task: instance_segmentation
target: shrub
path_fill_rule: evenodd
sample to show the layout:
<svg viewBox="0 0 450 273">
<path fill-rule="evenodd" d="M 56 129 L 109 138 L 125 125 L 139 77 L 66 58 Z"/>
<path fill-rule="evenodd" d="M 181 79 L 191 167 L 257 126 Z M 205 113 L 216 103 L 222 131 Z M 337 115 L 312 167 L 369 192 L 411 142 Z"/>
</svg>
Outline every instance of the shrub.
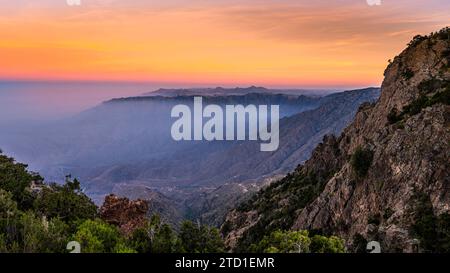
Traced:
<svg viewBox="0 0 450 273">
<path fill-rule="evenodd" d="M 434 79 L 431 79 L 425 80 L 420 83 L 419 82 L 418 88 L 421 93 L 429 93 L 440 89 L 445 86 L 445 82 L 441 80 L 432 78 Z"/>
<path fill-rule="evenodd" d="M 394 213 L 394 212 L 391 208 L 387 208 L 384 212 L 383 217 L 384 220 L 388 220 Z"/>
<path fill-rule="evenodd" d="M 377 226 L 380 225 L 381 221 L 380 220 L 381 217 L 380 214 L 376 214 L 374 215 L 370 215 L 368 218 L 368 224 L 372 224 Z"/>
<path fill-rule="evenodd" d="M 413 76 L 414 78 L 414 72 L 408 68 L 406 69 L 402 72 L 402 77 L 406 80 L 408 80 L 412 78 Z"/>
<path fill-rule="evenodd" d="M 401 116 L 399 114 L 397 109 L 396 108 L 392 108 L 390 112 L 389 112 L 387 117 L 389 124 L 394 124 L 401 120 Z"/>
<path fill-rule="evenodd" d="M 364 178 L 367 174 L 373 159 L 373 153 L 371 150 L 358 147 L 355 151 L 351 158 L 351 165 L 356 175 L 360 178 Z"/>
<path fill-rule="evenodd" d="M 312 253 L 346 253 L 345 248 L 344 241 L 341 239 L 335 236 L 327 237 L 319 235 L 316 235 L 312 237 L 310 249 Z"/>
<path fill-rule="evenodd" d="M 417 236 L 420 241 L 420 246 L 425 252 L 446 253 L 450 253 L 450 214 L 446 213 L 436 216 L 433 211 L 433 207 L 429 196 L 423 194 L 416 195 L 416 201 L 414 217 L 414 223 L 412 226 L 412 231 L 415 236 Z"/>
<path fill-rule="evenodd" d="M 97 213 L 97 207 L 85 194 L 81 192 L 79 183 L 76 179 L 73 181 L 66 181 L 66 184 L 62 186 L 55 184 L 53 184 L 43 189 L 39 197 L 35 200 L 34 205 L 35 210 L 44 215 L 50 218 L 56 217 L 68 222 L 72 222 L 77 220 L 94 219 Z"/>
<path fill-rule="evenodd" d="M 345 252 L 345 248 L 343 240 L 335 236 L 328 237 L 320 235 L 316 235 L 312 236 L 308 231 L 286 231 L 276 230 L 263 238 L 261 241 L 251 247 L 252 252 L 279 253 L 341 253 Z"/>
<path fill-rule="evenodd" d="M 450 104 L 450 87 L 446 81 L 447 86 L 444 90 L 436 93 L 433 96 L 429 97 L 423 94 L 418 98 L 412 102 L 408 105 L 404 107 L 401 116 L 410 115 L 410 116 L 415 115 L 421 112 L 421 110 L 425 108 L 433 105 L 438 103 L 442 103 L 448 105 Z"/>
<path fill-rule="evenodd" d="M 367 253 L 367 244 L 368 242 L 366 238 L 365 240 L 365 237 L 358 233 L 354 235 L 353 238 L 352 248 L 355 253 Z"/>
<path fill-rule="evenodd" d="M 73 236 L 72 240 L 79 242 L 81 245 L 81 251 L 84 253 L 112 253 L 118 250 L 124 250 L 124 238 L 120 235 L 119 230 L 115 227 L 104 222 L 99 219 L 94 220 L 87 220 L 81 223 L 78 227 L 76 232 Z"/>
<path fill-rule="evenodd" d="M 19 208 L 20 209 L 26 210 L 31 208 L 33 203 L 34 197 L 28 189 L 32 181 L 41 181 L 44 179 L 38 175 L 27 172 L 27 165 L 18 163 L 12 158 L 7 157 L 3 155 L 0 155 L 0 189 L 3 189 L 11 193 L 14 201 L 16 201 Z"/>
<path fill-rule="evenodd" d="M 412 47 L 417 45 L 428 37 L 420 35 L 415 35 L 417 36 L 414 36 L 412 40 L 408 43 L 408 46 Z"/>
<path fill-rule="evenodd" d="M 181 246 L 183 251 L 189 253 L 219 253 L 224 251 L 224 246 L 222 238 L 220 236 L 219 231 L 215 228 L 205 226 L 201 225 L 196 225 L 189 221 L 184 221 L 182 224 L 179 236 L 181 242 Z"/>
</svg>

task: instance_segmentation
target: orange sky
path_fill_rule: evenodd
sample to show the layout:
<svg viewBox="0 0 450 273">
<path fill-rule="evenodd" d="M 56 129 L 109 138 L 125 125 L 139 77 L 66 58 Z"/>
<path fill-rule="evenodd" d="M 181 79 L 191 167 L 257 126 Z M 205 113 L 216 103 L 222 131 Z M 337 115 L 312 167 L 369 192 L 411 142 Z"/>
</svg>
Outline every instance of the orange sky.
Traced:
<svg viewBox="0 0 450 273">
<path fill-rule="evenodd" d="M 150 81 L 240 85 L 251 84 L 271 86 L 310 87 L 357 87 L 379 85 L 388 60 L 400 52 L 416 33 L 426 34 L 449 24 L 450 5 L 449 1 L 384 1 L 381 6 L 369 7 L 364 0 L 324 1 L 268 1 L 246 0 L 222 1 L 178 0 L 155 4 L 159 1 L 145 1 L 83 0 L 80 7 L 68 7 L 63 0 L 43 0 L 41 5 L 32 0 L 0 1 L 0 79 Z"/>
</svg>

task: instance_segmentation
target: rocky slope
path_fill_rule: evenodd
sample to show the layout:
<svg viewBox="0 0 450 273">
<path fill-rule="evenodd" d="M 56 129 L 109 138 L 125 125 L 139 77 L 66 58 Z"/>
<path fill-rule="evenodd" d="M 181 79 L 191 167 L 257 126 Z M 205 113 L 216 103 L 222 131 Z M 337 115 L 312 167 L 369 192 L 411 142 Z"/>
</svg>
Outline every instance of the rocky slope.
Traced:
<svg viewBox="0 0 450 273">
<path fill-rule="evenodd" d="M 450 87 L 450 29 L 445 29 L 427 37 L 417 36 L 402 53 L 391 62 L 386 70 L 380 99 L 374 104 L 363 104 L 353 122 L 338 138 L 329 136 L 314 151 L 311 159 L 280 181 L 259 192 L 255 197 L 230 212 L 222 228 L 229 247 L 238 251 L 246 251 L 251 244 L 260 240 L 262 236 L 275 229 L 306 229 L 321 233 L 333 233 L 344 238 L 350 251 L 357 251 L 365 247 L 365 241 L 379 240 L 384 252 L 433 251 L 438 252 L 448 251 L 450 223 L 450 173 L 450 129 L 449 125 L 450 115 L 449 97 Z"/>
<path fill-rule="evenodd" d="M 146 220 L 146 216 L 149 209 L 148 205 L 146 201 L 139 199 L 131 202 L 128 198 L 122 198 L 112 194 L 106 196 L 104 203 L 100 209 L 100 218 L 110 224 L 118 226 L 123 235 L 130 236 L 136 228 L 140 228 L 145 226 Z"/>
</svg>

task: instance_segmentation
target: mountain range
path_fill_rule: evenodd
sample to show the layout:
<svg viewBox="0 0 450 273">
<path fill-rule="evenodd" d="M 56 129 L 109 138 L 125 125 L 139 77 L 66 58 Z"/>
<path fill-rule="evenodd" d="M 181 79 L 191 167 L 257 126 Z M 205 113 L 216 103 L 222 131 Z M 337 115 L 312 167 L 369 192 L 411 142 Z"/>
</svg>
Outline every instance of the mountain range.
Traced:
<svg viewBox="0 0 450 273">
<path fill-rule="evenodd" d="M 329 135 L 316 147 L 308 160 L 279 181 L 272 183 L 229 212 L 221 229 L 231 250 L 246 252 L 274 230 L 307 230 L 315 234 L 336 235 L 345 240 L 348 250 L 352 252 L 366 252 L 366 244 L 371 241 L 379 242 L 382 252 L 450 252 L 450 172 L 450 29 L 446 28 L 428 36 L 416 36 L 405 50 L 392 61 L 386 69 L 380 99 L 375 103 L 362 105 L 351 124 L 339 135 Z"/>
<path fill-rule="evenodd" d="M 272 93 L 263 88 L 250 87 L 239 89 L 217 89 L 234 95 L 209 95 L 204 97 L 204 103 L 221 105 L 234 104 L 261 104 L 280 105 L 280 148 L 273 152 L 260 152 L 259 142 L 241 141 L 217 141 L 177 142 L 171 139 L 170 129 L 173 119 L 169 116 L 173 105 L 182 104 L 192 105 L 193 99 L 191 95 L 173 96 L 170 90 L 157 95 L 113 99 L 70 118 L 1 132 L 0 144 L 3 149 L 21 162 L 30 162 L 31 169 L 38 171 L 49 181 L 60 181 L 69 174 L 80 179 L 85 192 L 98 204 L 102 203 L 104 196 L 113 193 L 131 198 L 137 197 L 154 201 L 154 208 L 174 223 L 184 217 L 199 218 L 206 223 L 220 225 L 228 209 L 249 196 L 268 183 L 292 170 L 299 164 L 308 159 L 313 148 L 328 134 L 339 134 L 352 119 L 361 104 L 375 101 L 379 95 L 379 89 L 373 88 L 336 93 L 325 96 L 312 96 Z M 258 91 L 262 93 L 247 93 Z"/>
</svg>

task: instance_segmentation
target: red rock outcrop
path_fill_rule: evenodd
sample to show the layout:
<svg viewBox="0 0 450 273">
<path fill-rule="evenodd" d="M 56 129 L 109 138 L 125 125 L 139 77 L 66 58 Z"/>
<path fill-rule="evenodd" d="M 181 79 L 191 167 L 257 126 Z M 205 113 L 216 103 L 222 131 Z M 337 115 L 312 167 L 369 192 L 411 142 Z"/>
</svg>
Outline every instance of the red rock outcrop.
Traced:
<svg viewBox="0 0 450 273">
<path fill-rule="evenodd" d="M 149 208 L 147 202 L 140 199 L 132 201 L 127 198 L 124 198 L 111 194 L 107 196 L 106 195 L 104 203 L 100 209 L 100 217 L 108 223 L 119 227 L 120 231 L 127 236 L 131 235 L 135 229 L 145 226 L 147 212 Z"/>
</svg>

